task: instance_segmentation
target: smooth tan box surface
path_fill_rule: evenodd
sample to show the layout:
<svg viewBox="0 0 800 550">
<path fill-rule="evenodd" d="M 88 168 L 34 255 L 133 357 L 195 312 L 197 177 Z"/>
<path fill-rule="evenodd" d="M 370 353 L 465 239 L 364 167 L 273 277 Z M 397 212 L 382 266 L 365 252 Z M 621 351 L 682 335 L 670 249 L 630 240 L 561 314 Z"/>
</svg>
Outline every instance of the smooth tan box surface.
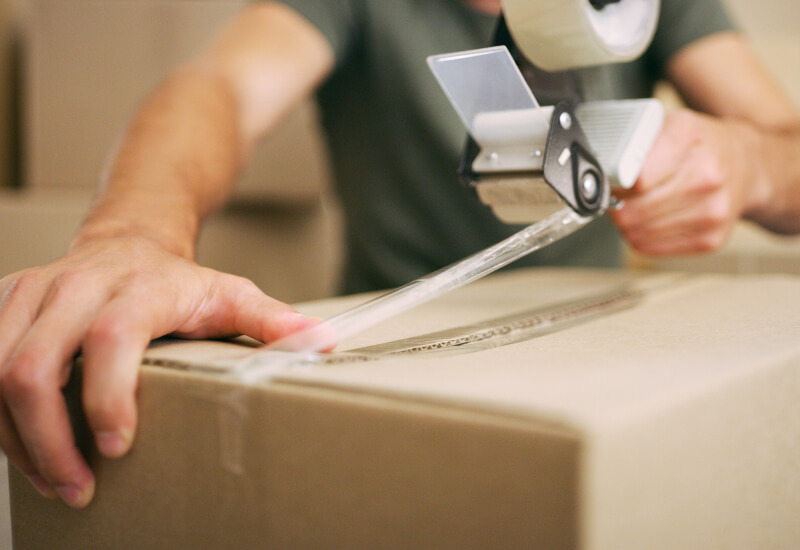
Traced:
<svg viewBox="0 0 800 550">
<path fill-rule="evenodd" d="M 140 382 L 141 429 L 131 455 L 120 461 L 105 461 L 90 453 L 100 484 L 95 502 L 83 512 L 41 499 L 16 475 L 12 476 L 12 510 L 16 548 L 560 548 L 704 548 L 791 548 L 800 546 L 800 444 L 800 278 L 786 276 L 735 278 L 716 276 L 649 278 L 625 273 L 535 270 L 503 274 L 477 283 L 347 341 L 341 347 L 361 356 L 383 352 L 376 361 L 355 361 L 339 354 L 329 364 L 291 371 L 269 362 L 272 379 L 241 383 L 241 361 L 254 351 L 243 345 L 215 342 L 157 342 L 148 353 Z M 361 300 L 357 297 L 300 305 L 305 312 L 327 316 Z"/>
</svg>

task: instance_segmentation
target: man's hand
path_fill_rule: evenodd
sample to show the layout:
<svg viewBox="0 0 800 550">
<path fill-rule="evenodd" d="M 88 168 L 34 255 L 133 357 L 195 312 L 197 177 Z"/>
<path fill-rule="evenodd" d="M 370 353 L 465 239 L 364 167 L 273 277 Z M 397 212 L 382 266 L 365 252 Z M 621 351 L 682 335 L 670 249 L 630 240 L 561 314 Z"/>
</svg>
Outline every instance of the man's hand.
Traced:
<svg viewBox="0 0 800 550">
<path fill-rule="evenodd" d="M 333 66 L 333 50 L 322 34 L 300 15 L 281 3 L 258 2 L 243 8 L 199 56 L 175 71 L 141 106 L 115 151 L 95 205 L 67 257 L 48 266 L 23 271 L 0 280 L 0 447 L 43 495 L 62 498 L 70 506 L 83 507 L 93 498 L 94 477 L 76 448 L 61 390 L 69 377 L 73 357 L 80 349 L 84 357 L 83 405 L 99 451 L 107 457 L 119 457 L 129 450 L 136 428 L 135 392 L 141 355 L 150 339 L 169 334 L 198 338 L 243 334 L 268 342 L 317 322 L 295 313 L 290 307 L 264 295 L 250 281 L 202 268 L 190 261 L 200 220 L 223 202 L 255 141 L 273 129 L 283 115 L 322 80 Z"/>
<path fill-rule="evenodd" d="M 0 444 L 11 462 L 23 472 L 42 495 L 60 498 L 73 507 L 87 506 L 94 493 L 94 477 L 76 447 L 61 390 L 68 380 L 74 355 L 80 350 L 84 357 L 83 405 L 99 451 L 107 457 L 120 457 L 129 450 L 136 430 L 137 415 L 135 401 L 138 369 L 143 351 L 151 339 L 168 334 L 200 338 L 245 334 L 266 343 L 317 322 L 295 312 L 291 307 L 268 297 L 248 280 L 212 271 L 166 251 L 154 241 L 141 237 L 118 237 L 83 241 L 66 257 L 50 265 L 19 272 L 0 280 Z"/>
<path fill-rule="evenodd" d="M 796 107 L 766 71 L 743 36 L 735 31 L 715 34 L 692 43 L 675 54 L 667 63 L 666 74 L 689 106 L 710 116 L 687 110 L 670 114 L 634 188 L 617 194 L 625 203 L 622 209 L 611 214 L 622 233 L 637 251 L 654 255 L 692 254 L 716 250 L 724 244 L 737 220 L 747 218 L 772 231 L 789 234 L 800 233 L 800 117 Z"/>
<path fill-rule="evenodd" d="M 726 242 L 735 224 L 744 213 L 767 200 L 754 160 L 757 155 L 758 134 L 753 128 L 741 122 L 719 119 L 685 110 L 668 114 L 662 132 L 656 142 L 634 187 L 630 190 L 617 193 L 617 197 L 624 200 L 623 208 L 610 214 L 623 235 L 638 252 L 654 255 L 694 254 L 716 250 Z"/>
<path fill-rule="evenodd" d="M 765 70 L 744 37 L 736 32 L 716 34 L 694 42 L 675 54 L 667 63 L 667 75 L 688 105 L 711 116 L 685 110 L 670 114 L 634 188 L 617 196 L 626 202 L 622 209 L 611 214 L 622 233 L 637 251 L 655 255 L 688 254 L 714 251 L 724 245 L 737 219 L 747 218 L 773 231 L 787 234 L 800 233 L 800 118 L 796 107 Z"/>
</svg>

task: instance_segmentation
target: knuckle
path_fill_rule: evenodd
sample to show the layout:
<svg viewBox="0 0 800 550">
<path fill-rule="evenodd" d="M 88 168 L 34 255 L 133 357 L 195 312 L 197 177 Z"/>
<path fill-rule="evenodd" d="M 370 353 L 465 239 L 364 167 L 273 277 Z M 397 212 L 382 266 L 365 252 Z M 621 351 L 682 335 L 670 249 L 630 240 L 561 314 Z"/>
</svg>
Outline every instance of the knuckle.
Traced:
<svg viewBox="0 0 800 550">
<path fill-rule="evenodd" d="M 651 218 L 648 213 L 638 206 L 632 205 L 626 205 L 622 210 L 613 213 L 615 223 L 619 229 L 624 234 L 637 234 L 646 229 Z"/>
<path fill-rule="evenodd" d="M 120 316 L 101 315 L 90 325 L 86 333 L 85 339 L 88 344 L 100 342 L 118 342 L 124 340 L 129 333 L 130 335 L 130 329 L 125 318 Z"/>
<path fill-rule="evenodd" d="M 38 287 L 43 281 L 43 275 L 39 269 L 31 269 L 23 272 L 17 277 L 14 283 L 12 283 L 18 292 L 26 291 L 34 287 Z"/>
<path fill-rule="evenodd" d="M 240 308 L 246 303 L 253 300 L 258 300 L 262 298 L 263 294 L 261 290 L 254 282 L 247 278 L 233 275 L 225 275 L 225 283 L 220 286 L 224 289 L 218 297 L 223 299 L 220 301 L 236 309 Z"/>
<path fill-rule="evenodd" d="M 89 278 L 88 273 L 83 270 L 75 268 L 70 268 L 63 271 L 55 277 L 52 284 L 54 289 L 57 293 L 70 293 L 88 283 Z"/>
<path fill-rule="evenodd" d="M 623 237 L 630 246 L 637 252 L 641 252 L 643 247 L 649 242 L 645 239 L 640 238 L 639 234 L 635 232 L 629 232 L 625 231 L 621 233 Z"/>
<path fill-rule="evenodd" d="M 226 275 L 227 282 L 230 286 L 232 288 L 244 293 L 260 293 L 260 290 L 256 284 L 251 280 L 245 277 L 234 275 Z"/>
<path fill-rule="evenodd" d="M 711 226 L 721 226 L 727 223 L 731 215 L 731 205 L 727 195 L 721 195 L 710 202 L 707 214 L 707 219 Z"/>
<path fill-rule="evenodd" d="M 8 403 L 14 405 L 29 403 L 45 392 L 51 380 L 44 364 L 39 357 L 29 352 L 24 352 L 12 361 L 0 380 L 0 385 L 4 396 Z"/>
<path fill-rule="evenodd" d="M 652 246 L 650 242 L 644 241 L 630 241 L 630 244 L 634 251 L 640 254 L 647 255 L 652 255 Z"/>
<path fill-rule="evenodd" d="M 695 224 L 699 230 L 707 232 L 722 231 L 724 236 L 724 230 L 731 222 L 733 218 L 731 201 L 729 195 L 722 193 L 717 193 L 704 200 L 702 204 L 702 209 L 697 215 L 695 219 Z M 707 236 L 703 234 L 703 239 Z"/>
<path fill-rule="evenodd" d="M 43 452 L 41 456 L 31 457 L 37 469 L 52 485 L 60 485 L 70 483 L 82 477 L 79 466 L 75 462 L 75 457 L 70 453 L 68 448 L 55 447 Z"/>
<path fill-rule="evenodd" d="M 720 231 L 711 231 L 703 235 L 698 242 L 700 252 L 712 252 L 720 249 L 725 244 L 725 234 Z"/>
<path fill-rule="evenodd" d="M 630 231 L 627 227 L 621 226 L 618 227 L 620 235 L 629 243 L 633 245 L 638 241 L 636 232 Z"/>
<path fill-rule="evenodd" d="M 707 188 L 712 190 L 722 188 L 725 184 L 727 180 L 727 175 L 725 170 L 722 165 L 715 156 L 708 155 L 708 159 L 705 163 L 703 171 L 703 180 Z"/>
<path fill-rule="evenodd" d="M 632 211 L 619 212 L 619 216 L 615 218 L 618 226 L 623 233 L 630 232 L 633 227 L 638 223 L 639 218 L 636 212 Z"/>
<path fill-rule="evenodd" d="M 614 211 L 610 211 L 609 214 L 615 225 L 623 232 L 628 225 L 628 219 L 629 215 L 627 211 L 627 204 L 626 207 L 622 209 Z"/>
<path fill-rule="evenodd" d="M 37 269 L 31 269 L 20 273 L 9 276 L 0 281 L 5 288 L 0 298 L 0 307 L 10 302 L 14 296 L 23 295 L 40 286 L 42 281 L 42 276 Z"/>
</svg>

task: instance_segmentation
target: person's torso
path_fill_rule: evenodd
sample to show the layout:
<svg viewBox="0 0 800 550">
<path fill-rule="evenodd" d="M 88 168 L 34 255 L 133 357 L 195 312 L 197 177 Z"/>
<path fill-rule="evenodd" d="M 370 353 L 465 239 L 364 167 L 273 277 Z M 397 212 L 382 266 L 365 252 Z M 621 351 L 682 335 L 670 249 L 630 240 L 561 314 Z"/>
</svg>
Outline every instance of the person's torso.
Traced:
<svg viewBox="0 0 800 550">
<path fill-rule="evenodd" d="M 500 222 L 472 191 L 459 185 L 456 170 L 466 131 L 427 67 L 426 58 L 430 55 L 490 46 L 497 18 L 473 10 L 459 0 L 368 0 L 364 2 L 358 33 L 333 77 L 321 88 L 319 99 L 334 164 L 337 186 L 345 209 L 348 252 L 344 285 L 345 293 L 396 286 L 437 269 L 495 243 L 520 229 Z M 517 265 L 619 266 L 621 259 L 621 243 L 611 223 L 604 217 L 575 234 L 520 261 Z M 649 95 L 653 83 L 637 63 L 578 71 L 577 83 L 586 99 L 605 99 Z"/>
</svg>

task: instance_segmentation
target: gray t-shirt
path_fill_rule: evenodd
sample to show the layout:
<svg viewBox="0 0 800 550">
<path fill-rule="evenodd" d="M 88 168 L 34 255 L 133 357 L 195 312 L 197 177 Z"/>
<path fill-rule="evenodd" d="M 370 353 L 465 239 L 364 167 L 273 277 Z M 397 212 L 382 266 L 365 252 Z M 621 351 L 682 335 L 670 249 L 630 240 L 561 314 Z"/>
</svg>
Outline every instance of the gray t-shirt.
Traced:
<svg viewBox="0 0 800 550">
<path fill-rule="evenodd" d="M 459 185 L 456 173 L 459 155 L 465 139 L 465 129 L 429 71 L 426 56 L 489 46 L 498 18 L 478 12 L 459 0 L 282 0 L 316 26 L 331 43 L 336 57 L 336 69 L 317 93 L 332 159 L 338 191 L 345 211 L 347 254 L 343 291 L 348 293 L 396 286 L 433 271 L 503 239 L 520 228 L 499 222 L 472 192 Z M 578 71 L 577 77 L 585 99 L 649 97 L 669 57 L 686 45 L 711 33 L 733 28 L 718 0 L 663 0 L 659 29 L 650 50 L 637 62 Z M 603 218 L 565 239 L 527 257 L 514 265 L 619 266 L 622 253 L 620 238 L 608 218 Z"/>
</svg>

